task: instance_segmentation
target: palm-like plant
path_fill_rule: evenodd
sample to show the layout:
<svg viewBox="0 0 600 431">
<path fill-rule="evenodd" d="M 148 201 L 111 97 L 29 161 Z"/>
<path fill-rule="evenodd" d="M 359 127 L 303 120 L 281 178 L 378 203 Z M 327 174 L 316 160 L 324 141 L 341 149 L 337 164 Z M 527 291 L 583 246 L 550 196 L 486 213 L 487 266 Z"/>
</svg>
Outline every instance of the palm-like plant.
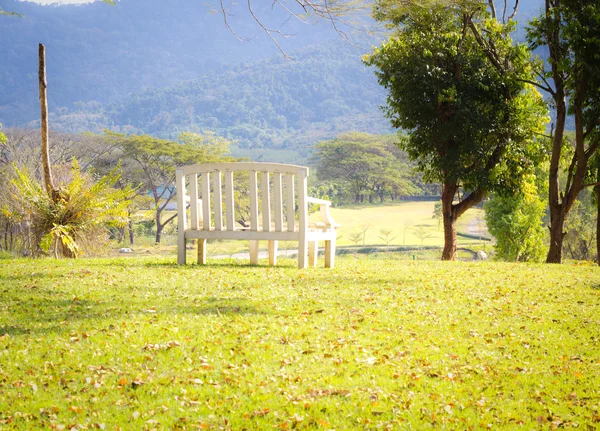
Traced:
<svg viewBox="0 0 600 431">
<path fill-rule="evenodd" d="M 71 180 L 58 188 L 58 196 L 51 197 L 40 183 L 25 170 L 15 169 L 17 175 L 13 183 L 15 187 L 15 211 L 29 218 L 35 254 L 38 248 L 47 253 L 52 250 L 55 257 L 61 256 L 77 258 L 81 253 L 80 243 L 91 235 L 96 235 L 98 231 L 112 225 L 117 226 L 125 224 L 127 220 L 127 208 L 133 194 L 131 188 L 120 190 L 112 188 L 120 176 L 116 169 L 96 182 L 88 175 L 82 173 L 76 160 L 73 160 L 71 170 Z"/>
</svg>

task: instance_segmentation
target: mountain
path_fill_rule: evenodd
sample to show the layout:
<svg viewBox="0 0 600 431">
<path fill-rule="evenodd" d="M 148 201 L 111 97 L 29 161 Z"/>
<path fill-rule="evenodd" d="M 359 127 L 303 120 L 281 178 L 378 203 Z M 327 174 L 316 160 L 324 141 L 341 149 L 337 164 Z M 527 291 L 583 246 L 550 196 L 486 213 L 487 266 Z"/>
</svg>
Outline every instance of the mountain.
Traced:
<svg viewBox="0 0 600 431">
<path fill-rule="evenodd" d="M 147 133 L 174 138 L 183 130 L 197 131 L 212 130 L 237 141 L 236 153 L 257 158 L 288 161 L 308 154 L 310 144 L 348 130 L 388 134 L 391 130 L 379 107 L 385 103 L 385 92 L 377 83 L 374 74 L 361 63 L 361 57 L 382 39 L 363 33 L 350 34 L 350 38 L 358 47 L 344 41 L 327 23 L 303 24 L 269 2 L 254 1 L 254 12 L 269 26 L 295 36 L 277 38 L 290 60 L 285 57 L 240 4 L 234 5 L 227 22 L 233 30 L 228 29 L 218 8 L 196 0 L 122 0 L 115 6 L 97 2 L 78 6 L 45 6 L 12 0 L 0 0 L 0 8 L 24 14 L 21 18 L 0 16 L 0 122 L 6 126 L 35 126 L 39 116 L 37 73 L 37 42 L 46 44 L 51 127 L 64 131 L 101 131 L 106 128 L 124 132 Z M 536 15 L 542 1 L 521 2 L 523 17 Z M 240 41 L 237 35 L 251 40 Z"/>
</svg>

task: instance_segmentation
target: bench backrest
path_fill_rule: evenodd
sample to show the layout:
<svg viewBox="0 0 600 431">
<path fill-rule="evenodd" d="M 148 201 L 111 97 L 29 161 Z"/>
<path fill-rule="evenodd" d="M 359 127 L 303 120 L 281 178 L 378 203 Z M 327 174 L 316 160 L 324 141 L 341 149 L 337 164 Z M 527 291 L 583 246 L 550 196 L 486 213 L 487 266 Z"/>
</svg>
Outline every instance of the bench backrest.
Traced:
<svg viewBox="0 0 600 431">
<path fill-rule="evenodd" d="M 237 162 L 200 164 L 183 167 L 176 170 L 176 178 L 178 217 L 178 229 L 183 230 L 200 230 L 228 231 L 241 230 L 281 232 L 306 231 L 308 226 L 307 189 L 308 168 L 294 165 L 271 163 Z M 244 227 L 240 224 L 236 225 L 235 214 L 236 182 L 242 180 L 247 174 L 249 178 L 247 186 L 249 198 L 249 227 Z M 188 226 L 186 205 L 189 201 L 190 221 Z M 296 226 L 296 200 L 298 205 L 298 223 Z M 189 183 L 189 194 L 186 189 L 186 183 Z"/>
</svg>

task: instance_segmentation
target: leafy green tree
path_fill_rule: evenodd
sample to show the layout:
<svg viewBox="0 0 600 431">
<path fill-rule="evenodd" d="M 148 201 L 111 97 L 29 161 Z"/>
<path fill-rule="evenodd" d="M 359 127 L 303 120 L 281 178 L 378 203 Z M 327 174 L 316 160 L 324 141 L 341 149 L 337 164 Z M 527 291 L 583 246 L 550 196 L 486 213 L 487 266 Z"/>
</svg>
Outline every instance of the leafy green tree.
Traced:
<svg viewBox="0 0 600 431">
<path fill-rule="evenodd" d="M 353 197 L 356 203 L 362 203 L 365 197 L 371 201 L 373 196 L 379 197 L 382 202 L 387 194 L 406 195 L 414 193 L 416 189 L 410 180 L 410 169 L 403 157 L 393 143 L 393 137 L 372 135 L 364 133 L 353 132 L 340 135 L 336 139 L 316 144 L 313 159 L 317 167 L 317 175 L 320 181 L 330 181 L 341 183 Z"/>
<path fill-rule="evenodd" d="M 229 148 L 229 141 L 210 134 L 205 136 L 189 133 L 181 133 L 180 138 L 181 142 L 160 139 L 149 135 L 125 135 L 107 132 L 106 139 L 117 144 L 120 148 L 122 158 L 133 161 L 131 169 L 127 173 L 128 177 L 125 179 L 153 197 L 154 201 L 156 232 L 156 243 L 160 243 L 162 233 L 165 227 L 177 217 L 176 213 L 163 220 L 163 213 L 176 195 L 175 182 L 175 171 L 177 167 L 185 165 L 206 162 L 211 162 L 223 159 Z"/>
<path fill-rule="evenodd" d="M 454 260 L 456 256 L 456 220 L 493 190 L 517 189 L 523 175 L 531 169 L 541 150 L 533 135 L 544 131 L 546 109 L 541 98 L 532 85 L 525 82 L 533 79 L 527 46 L 512 43 L 510 35 L 514 28 L 514 21 L 510 20 L 504 25 L 495 18 L 495 8 L 483 6 L 483 2 L 427 2 L 426 7 L 418 1 L 378 0 L 375 7 L 375 18 L 395 30 L 394 35 L 365 59 L 366 64 L 376 67 L 379 81 L 388 91 L 386 113 L 394 127 L 404 130 L 408 135 L 400 143 L 430 182 L 441 182 L 444 229 L 444 245 L 442 260 Z"/>
<path fill-rule="evenodd" d="M 522 184 L 518 193 L 508 195 L 496 194 L 484 205 L 486 222 L 490 233 L 496 238 L 495 248 L 497 257 L 504 260 L 517 262 L 530 261 L 537 262 L 542 260 L 545 253 L 545 233 L 542 222 L 545 212 L 546 202 L 539 197 L 534 176 L 528 176 Z"/>
<path fill-rule="evenodd" d="M 540 17 L 533 20 L 528 29 L 528 38 L 533 48 L 545 47 L 548 51 L 547 61 L 537 61 L 537 86 L 550 95 L 555 112 L 551 137 L 552 143 L 549 178 L 550 246 L 546 259 L 547 263 L 561 263 L 562 257 L 563 241 L 566 235 L 565 224 L 568 215 L 576 201 L 578 195 L 583 188 L 594 185 L 585 183 L 589 162 L 598 151 L 600 144 L 600 124 L 597 120 L 600 116 L 600 56 L 600 4 L 595 0 L 546 0 L 544 11 Z M 567 181 L 561 182 L 561 161 L 569 146 L 565 137 L 565 124 L 570 113 L 575 118 L 575 134 L 574 151 L 567 169 Z"/>
</svg>

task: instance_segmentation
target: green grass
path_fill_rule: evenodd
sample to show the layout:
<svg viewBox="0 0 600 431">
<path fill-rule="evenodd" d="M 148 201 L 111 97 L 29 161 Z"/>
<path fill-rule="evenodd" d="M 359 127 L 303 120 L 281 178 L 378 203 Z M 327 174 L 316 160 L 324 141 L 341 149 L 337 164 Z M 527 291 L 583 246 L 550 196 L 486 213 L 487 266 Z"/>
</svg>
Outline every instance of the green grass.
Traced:
<svg viewBox="0 0 600 431">
<path fill-rule="evenodd" d="M 230 429 L 235 430 L 340 429 L 549 429 L 568 426 L 591 431 L 600 425 L 600 271 L 594 266 L 522 265 L 482 262 L 403 261 L 382 254 L 340 257 L 334 271 L 321 268 L 297 271 L 295 261 L 282 259 L 282 267 L 246 266 L 230 261 L 212 261 L 212 265 L 177 267 L 172 259 L 7 260 L 0 268 L 0 429 Z"/>
<path fill-rule="evenodd" d="M 421 239 L 416 236 L 416 229 L 421 225 L 431 237 L 423 240 L 422 246 L 443 246 L 443 226 L 439 224 L 437 219 L 432 219 L 435 202 L 401 202 L 401 203 L 370 206 L 342 207 L 331 209 L 332 217 L 342 226 L 339 230 L 338 245 L 351 245 L 350 236 L 353 232 L 363 231 L 368 226 L 365 237 L 365 245 L 386 244 L 381 238 L 380 229 L 392 230 L 391 238 L 395 238 L 389 245 L 421 245 Z M 485 237 L 489 236 L 484 219 L 484 210 L 477 208 L 472 208 L 459 218 L 457 225 L 457 232 L 480 234 Z M 476 244 L 480 247 L 481 241 L 458 236 L 457 241 L 459 246 Z"/>
</svg>

